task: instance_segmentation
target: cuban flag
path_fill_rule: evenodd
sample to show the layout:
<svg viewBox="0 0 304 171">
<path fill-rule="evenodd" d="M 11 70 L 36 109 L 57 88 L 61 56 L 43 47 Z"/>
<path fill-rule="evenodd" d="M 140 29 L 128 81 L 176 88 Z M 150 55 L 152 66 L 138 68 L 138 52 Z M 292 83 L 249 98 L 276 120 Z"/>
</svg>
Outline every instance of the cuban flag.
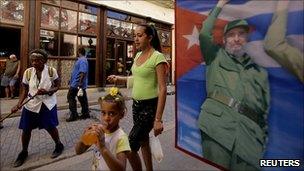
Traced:
<svg viewBox="0 0 304 171">
<path fill-rule="evenodd" d="M 304 151 L 304 145 L 303 141 L 304 131 L 304 119 L 303 115 L 304 101 L 304 86 L 295 76 L 291 74 L 265 53 L 263 47 L 263 41 L 271 21 L 276 5 L 276 1 L 246 0 L 233 0 L 224 6 L 219 16 L 214 29 L 214 41 L 221 44 L 223 35 L 223 29 L 226 23 L 232 20 L 239 19 L 246 19 L 251 27 L 253 31 L 250 36 L 247 51 L 256 63 L 266 68 L 268 72 L 269 76 L 271 98 L 270 111 L 268 117 L 269 129 L 268 142 L 266 151 L 264 155 L 264 159 L 300 159 L 303 165 Z M 217 4 L 218 0 L 204 0 L 200 1 L 196 0 L 176 0 L 176 77 L 177 83 L 176 87 L 177 91 L 177 137 L 176 146 L 180 149 L 200 158 L 202 157 L 201 137 L 197 124 L 200 108 L 206 97 L 205 64 L 199 48 L 199 33 L 202 23 L 207 17 L 210 11 Z M 303 1 L 298 1 L 290 0 L 289 7 L 287 37 L 288 42 L 299 49 L 303 52 Z"/>
</svg>

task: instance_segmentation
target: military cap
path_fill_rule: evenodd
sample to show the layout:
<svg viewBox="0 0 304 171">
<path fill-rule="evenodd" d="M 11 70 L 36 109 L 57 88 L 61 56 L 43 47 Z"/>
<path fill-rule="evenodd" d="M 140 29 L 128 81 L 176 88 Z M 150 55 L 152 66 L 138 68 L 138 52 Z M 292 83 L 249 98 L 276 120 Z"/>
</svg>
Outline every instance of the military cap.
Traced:
<svg viewBox="0 0 304 171">
<path fill-rule="evenodd" d="M 224 28 L 224 34 L 225 34 L 230 30 L 237 27 L 243 27 L 247 30 L 245 31 L 249 31 L 249 26 L 246 20 L 241 19 L 237 19 L 237 20 L 230 21 Z"/>
</svg>

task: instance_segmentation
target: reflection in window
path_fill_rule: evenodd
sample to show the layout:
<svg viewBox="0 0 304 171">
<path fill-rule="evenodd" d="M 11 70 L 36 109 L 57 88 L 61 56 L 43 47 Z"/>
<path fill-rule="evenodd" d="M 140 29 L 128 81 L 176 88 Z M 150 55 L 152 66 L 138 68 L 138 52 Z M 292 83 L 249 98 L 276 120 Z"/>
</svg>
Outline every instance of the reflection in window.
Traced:
<svg viewBox="0 0 304 171">
<path fill-rule="evenodd" d="M 42 0 L 45 2 L 57 5 L 60 5 L 60 0 Z"/>
<path fill-rule="evenodd" d="M 63 9 L 62 8 L 61 15 L 61 30 L 63 30 L 75 32 L 77 31 L 77 12 L 69 10 Z"/>
<path fill-rule="evenodd" d="M 60 37 L 60 56 L 71 56 L 75 57 L 76 56 L 76 52 L 77 36 L 75 35 L 65 34 L 61 34 Z"/>
<path fill-rule="evenodd" d="M 128 42 L 127 47 L 127 51 L 126 66 L 126 74 L 129 75 L 131 74 L 131 69 L 133 62 L 133 57 L 135 54 L 134 55 L 136 48 L 135 50 L 135 45 L 134 47 L 133 42 Z"/>
<path fill-rule="evenodd" d="M 82 11 L 90 13 L 97 15 L 97 8 L 95 7 L 83 4 L 79 4 L 79 10 Z"/>
<path fill-rule="evenodd" d="M 163 31 L 159 31 L 159 35 L 160 39 L 162 45 L 170 45 L 170 33 L 168 32 Z"/>
<path fill-rule="evenodd" d="M 162 52 L 164 55 L 166 59 L 167 60 L 171 60 L 171 47 L 162 47 Z"/>
<path fill-rule="evenodd" d="M 109 38 L 107 39 L 107 43 L 106 58 L 109 59 L 115 59 L 114 52 L 115 54 L 115 46 L 114 48 L 115 44 L 115 39 Z"/>
<path fill-rule="evenodd" d="M 40 48 L 45 50 L 49 55 L 54 56 L 58 56 L 58 32 L 44 30 L 40 30 Z"/>
<path fill-rule="evenodd" d="M 132 38 L 132 23 L 125 22 L 121 22 L 122 32 L 121 31 L 121 36 L 127 38 Z"/>
<path fill-rule="evenodd" d="M 115 60 L 106 60 L 106 65 L 105 63 L 106 71 L 106 78 L 110 75 L 116 74 L 115 71 Z"/>
<path fill-rule="evenodd" d="M 86 57 L 89 58 L 96 58 L 96 38 L 89 37 L 79 36 L 78 39 L 78 44 L 79 46 L 83 46 L 85 48 L 86 52 Z"/>
<path fill-rule="evenodd" d="M 76 10 L 78 9 L 78 4 L 77 3 L 65 0 L 63 0 L 62 2 L 61 0 L 61 5 L 64 7 L 66 7 Z"/>
<path fill-rule="evenodd" d="M 116 36 L 120 34 L 119 27 L 120 29 L 120 21 L 113 19 L 107 18 L 107 36 Z"/>
<path fill-rule="evenodd" d="M 24 15 L 24 2 L 20 1 L 0 0 L 0 21 L 5 21 L 12 22 L 23 23 Z"/>
<path fill-rule="evenodd" d="M 113 18 L 121 20 L 125 20 L 129 19 L 128 15 L 116 12 L 108 10 L 107 12 L 107 16 L 111 18 Z"/>
<path fill-rule="evenodd" d="M 84 13 L 79 13 L 79 31 L 87 33 L 96 33 L 97 20 L 97 16 Z"/>
<path fill-rule="evenodd" d="M 42 5 L 41 10 L 41 26 L 45 27 L 58 29 L 59 27 L 59 9 L 60 8 L 47 5 Z"/>
</svg>

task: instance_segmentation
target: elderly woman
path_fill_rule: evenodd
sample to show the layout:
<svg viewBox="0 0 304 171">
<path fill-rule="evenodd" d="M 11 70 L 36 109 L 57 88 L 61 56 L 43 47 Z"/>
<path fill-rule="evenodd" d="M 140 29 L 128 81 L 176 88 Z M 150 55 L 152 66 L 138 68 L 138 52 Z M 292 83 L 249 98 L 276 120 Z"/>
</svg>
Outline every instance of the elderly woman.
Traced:
<svg viewBox="0 0 304 171">
<path fill-rule="evenodd" d="M 18 111 L 21 107 L 22 102 L 24 101 L 26 97 L 30 98 L 34 96 L 34 98 L 27 103 L 25 105 L 22 110 L 21 118 L 19 126 L 19 129 L 22 129 L 22 150 L 19 154 L 14 164 L 14 168 L 22 165 L 26 159 L 28 155 L 28 146 L 30 141 L 31 135 L 31 131 L 36 128 L 45 129 L 50 134 L 56 145 L 54 150 L 50 158 L 55 158 L 59 156 L 63 151 L 64 147 L 59 138 L 58 131 L 56 127 L 58 125 L 57 108 L 57 101 L 55 93 L 59 88 L 60 84 L 60 80 L 57 73 L 56 69 L 53 68 L 46 65 L 47 58 L 47 54 L 43 50 L 37 49 L 30 52 L 30 57 L 31 63 L 33 67 L 29 68 L 24 72 L 22 82 L 22 90 L 18 104 L 12 108 L 12 112 Z"/>
</svg>

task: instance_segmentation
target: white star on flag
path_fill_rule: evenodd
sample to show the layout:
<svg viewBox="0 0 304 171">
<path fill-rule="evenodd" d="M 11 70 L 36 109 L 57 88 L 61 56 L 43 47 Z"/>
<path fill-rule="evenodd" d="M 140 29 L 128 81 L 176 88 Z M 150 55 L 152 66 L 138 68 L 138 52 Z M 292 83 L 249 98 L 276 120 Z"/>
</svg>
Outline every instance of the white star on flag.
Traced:
<svg viewBox="0 0 304 171">
<path fill-rule="evenodd" d="M 199 33 L 197 28 L 195 27 L 197 26 L 194 26 L 192 32 L 192 34 L 188 35 L 184 35 L 182 36 L 188 40 L 188 45 L 187 50 L 193 46 L 194 45 L 199 45 Z"/>
</svg>

